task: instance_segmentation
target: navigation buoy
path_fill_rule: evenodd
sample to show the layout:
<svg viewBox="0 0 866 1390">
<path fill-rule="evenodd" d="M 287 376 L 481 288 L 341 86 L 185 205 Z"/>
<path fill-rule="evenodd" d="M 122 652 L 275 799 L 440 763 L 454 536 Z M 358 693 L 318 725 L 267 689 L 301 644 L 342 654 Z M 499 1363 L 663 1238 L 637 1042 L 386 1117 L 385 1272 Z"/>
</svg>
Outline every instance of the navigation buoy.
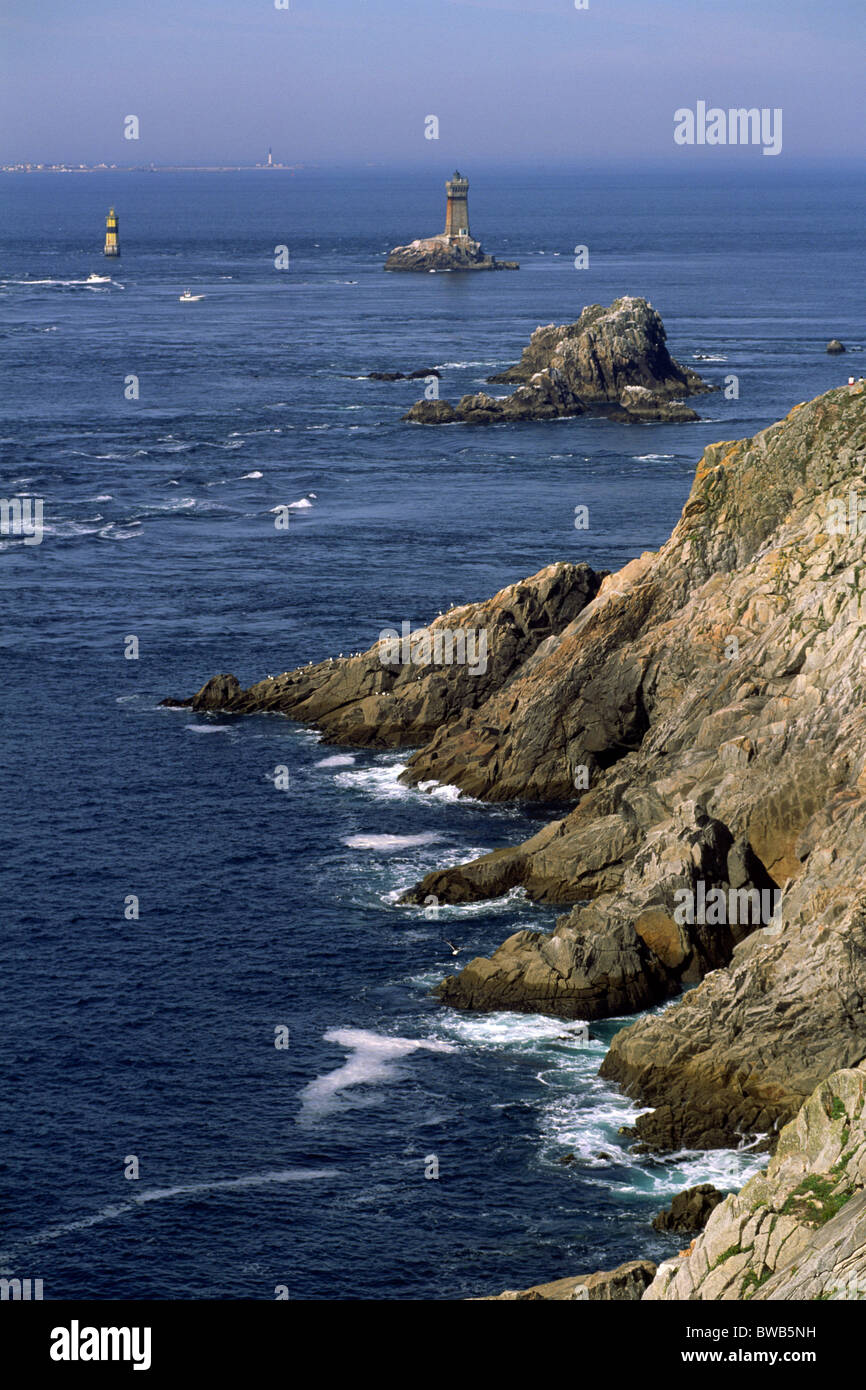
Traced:
<svg viewBox="0 0 866 1390">
<path fill-rule="evenodd" d="M 120 253 L 118 233 L 118 219 L 115 210 L 111 208 L 106 220 L 106 231 L 104 253 L 105 257 L 119 257 Z"/>
</svg>

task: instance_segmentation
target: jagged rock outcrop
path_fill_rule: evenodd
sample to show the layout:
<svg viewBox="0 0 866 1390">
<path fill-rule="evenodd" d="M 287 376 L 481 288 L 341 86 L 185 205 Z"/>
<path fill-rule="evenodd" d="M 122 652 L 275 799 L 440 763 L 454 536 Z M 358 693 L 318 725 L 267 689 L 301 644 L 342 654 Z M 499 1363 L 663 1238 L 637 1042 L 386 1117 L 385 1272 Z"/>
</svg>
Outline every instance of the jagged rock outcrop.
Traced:
<svg viewBox="0 0 866 1390">
<path fill-rule="evenodd" d="M 837 1071 L 821 1082 L 780 1135 L 776 1152 L 765 1170 L 715 1208 L 702 1234 L 678 1257 L 663 1262 L 643 1296 L 644 1300 L 755 1300 L 866 1299 L 866 1129 L 863 1112 L 866 1089 L 866 1067 Z"/>
<path fill-rule="evenodd" d="M 683 404 L 680 398 L 717 389 L 704 382 L 697 373 L 676 363 L 667 350 L 665 328 L 659 315 L 645 299 L 625 296 L 606 308 L 597 304 L 584 309 L 578 321 L 564 325 L 549 325 L 536 329 L 518 364 L 490 380 L 519 384 L 512 395 L 498 398 L 483 392 L 463 396 L 455 408 L 441 401 L 448 411 L 429 412 L 426 401 L 417 402 L 403 418 L 421 424 L 455 422 L 479 424 L 603 413 L 620 420 L 666 420 L 680 422 L 699 419 L 695 411 Z"/>
<path fill-rule="evenodd" d="M 263 680 L 243 690 L 234 675 L 215 676 L 193 698 L 163 700 L 163 705 L 238 714 L 271 712 L 318 725 L 329 742 L 375 747 L 412 746 L 431 738 L 441 724 L 484 702 L 493 691 L 505 688 L 519 671 L 528 669 L 540 648 L 573 620 L 598 591 L 603 578 L 587 565 L 559 562 L 499 592 L 493 599 L 452 609 L 427 626 L 351 657 L 330 660 Z"/>
<path fill-rule="evenodd" d="M 653 1228 L 658 1231 L 688 1233 L 700 1231 L 705 1227 L 710 1216 L 715 1209 L 724 1199 L 724 1195 L 709 1183 L 705 1183 L 676 1194 L 672 1200 L 670 1208 L 666 1208 L 659 1212 L 653 1221 Z"/>
<path fill-rule="evenodd" d="M 729 830 L 690 801 L 680 806 L 676 821 L 652 832 L 626 865 L 620 885 L 560 919 L 552 935 L 524 930 L 513 935 L 489 958 L 475 958 L 456 976 L 447 977 L 435 990 L 442 1001 L 460 1009 L 539 1012 L 591 1020 L 649 1008 L 729 961 L 736 943 L 761 926 L 760 893 L 764 890 L 768 919 L 772 908 L 772 882 L 746 842 L 734 842 Z M 735 912 L 724 915 L 740 919 L 719 924 L 681 922 L 678 906 L 689 893 L 696 899 L 699 885 L 724 892 L 726 905 L 732 889 L 748 896 L 733 898 Z M 421 902 L 434 888 L 432 875 L 406 898 Z"/>
<path fill-rule="evenodd" d="M 479 242 L 468 236 L 457 238 L 442 234 L 428 238 L 418 239 L 407 245 L 394 248 L 387 257 L 384 268 L 388 271 L 419 272 L 429 271 L 448 272 L 461 272 L 507 270 L 519 269 L 518 263 L 511 261 L 499 261 L 485 252 Z"/>
<path fill-rule="evenodd" d="M 518 1291 L 506 1291 L 497 1295 L 478 1298 L 470 1301 L 639 1301 L 651 1284 L 657 1267 L 649 1261 L 638 1260 L 625 1263 L 614 1270 L 564 1278 Z"/>
</svg>

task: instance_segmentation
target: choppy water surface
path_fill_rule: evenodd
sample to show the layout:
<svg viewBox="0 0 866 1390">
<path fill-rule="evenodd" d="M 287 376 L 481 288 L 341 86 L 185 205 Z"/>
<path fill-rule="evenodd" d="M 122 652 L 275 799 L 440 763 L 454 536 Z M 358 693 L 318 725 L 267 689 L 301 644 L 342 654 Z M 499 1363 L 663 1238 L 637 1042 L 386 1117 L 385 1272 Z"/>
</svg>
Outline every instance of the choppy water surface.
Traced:
<svg viewBox="0 0 866 1390">
<path fill-rule="evenodd" d="M 44 1280 L 46 1297 L 271 1298 L 278 1283 L 300 1298 L 462 1297 L 669 1252 L 648 1222 L 665 1197 L 698 1180 L 736 1186 L 761 1160 L 732 1152 L 638 1160 L 618 1132 L 635 1111 L 596 1075 L 617 1019 L 594 1027 L 589 1043 L 569 1024 L 532 1015 L 464 1016 L 438 1007 L 428 989 L 460 959 L 487 952 L 520 926 L 550 928 L 556 915 L 513 894 L 499 902 L 431 912 L 397 907 L 398 893 L 428 870 L 525 838 L 550 812 L 460 800 L 451 789 L 407 790 L 397 780 L 405 755 L 335 749 L 279 718 L 222 719 L 157 708 L 163 694 L 188 694 L 218 670 L 244 681 L 371 644 L 383 626 L 420 622 L 456 602 L 481 598 L 561 557 L 613 568 L 668 537 L 706 442 L 748 434 L 864 366 L 862 354 L 826 358 L 829 336 L 859 346 L 851 284 L 866 225 L 863 189 L 839 180 L 763 177 L 753 183 L 546 176 L 472 176 L 472 224 L 493 253 L 522 261 L 517 275 L 385 277 L 386 248 L 439 227 L 442 189 L 429 179 L 277 174 L 4 177 L 0 277 L 4 495 L 44 498 L 43 544 L 1 536 L 5 736 L 5 1001 L 2 1270 Z M 454 399 L 518 356 L 532 328 L 626 293 L 646 295 L 665 317 L 672 353 L 716 382 L 738 375 L 740 399 L 702 398 L 699 426 L 627 425 L 575 420 L 487 429 L 417 429 L 399 422 L 420 385 L 364 381 L 367 371 L 440 367 L 443 396 Z M 98 254 L 108 205 L 120 212 L 121 261 Z M 590 271 L 572 269 L 574 244 L 591 246 Z M 573 530 L 575 504 L 590 505 L 591 531 Z M 275 530 L 273 508 L 294 503 L 288 531 Z M 291 247 L 290 271 L 273 269 L 277 245 Z M 288 791 L 275 787 L 276 767 L 289 767 Z M 180 305 L 185 287 L 205 299 Z M 141 1177 L 123 1177 L 134 1154 Z"/>
</svg>

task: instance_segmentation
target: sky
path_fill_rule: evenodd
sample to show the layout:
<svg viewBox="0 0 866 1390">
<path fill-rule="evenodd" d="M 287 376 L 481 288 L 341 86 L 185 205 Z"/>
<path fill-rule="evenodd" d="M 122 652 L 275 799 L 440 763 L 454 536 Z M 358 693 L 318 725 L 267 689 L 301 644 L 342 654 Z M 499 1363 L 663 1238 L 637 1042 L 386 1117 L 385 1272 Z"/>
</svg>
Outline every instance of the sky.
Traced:
<svg viewBox="0 0 866 1390">
<path fill-rule="evenodd" d="M 273 147 L 274 159 L 288 164 L 435 167 L 457 163 L 569 165 L 722 158 L 743 163 L 763 159 L 760 147 L 708 151 L 674 145 L 674 111 L 697 106 L 781 108 L 784 114 L 784 164 L 861 161 L 866 153 L 866 0 L 591 0 L 579 11 L 574 0 L 287 0 L 201 0 L 54 0 L 3 0 L 0 15 L 0 163 L 35 162 L 196 164 L 257 162 Z M 124 119 L 138 116 L 139 140 L 124 139 Z M 424 138 L 428 115 L 439 119 L 439 140 Z"/>
</svg>

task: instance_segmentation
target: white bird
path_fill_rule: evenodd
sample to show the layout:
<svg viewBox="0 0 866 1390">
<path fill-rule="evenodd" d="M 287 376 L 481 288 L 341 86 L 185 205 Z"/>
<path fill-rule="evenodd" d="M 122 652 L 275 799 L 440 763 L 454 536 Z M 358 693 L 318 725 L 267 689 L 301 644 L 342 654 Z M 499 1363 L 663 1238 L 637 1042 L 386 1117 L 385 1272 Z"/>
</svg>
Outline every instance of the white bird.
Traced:
<svg viewBox="0 0 866 1390">
<path fill-rule="evenodd" d="M 451 952 L 453 956 L 457 956 L 462 948 L 455 946 L 454 943 L 447 939 L 443 939 L 447 945 L 451 948 Z"/>
</svg>

